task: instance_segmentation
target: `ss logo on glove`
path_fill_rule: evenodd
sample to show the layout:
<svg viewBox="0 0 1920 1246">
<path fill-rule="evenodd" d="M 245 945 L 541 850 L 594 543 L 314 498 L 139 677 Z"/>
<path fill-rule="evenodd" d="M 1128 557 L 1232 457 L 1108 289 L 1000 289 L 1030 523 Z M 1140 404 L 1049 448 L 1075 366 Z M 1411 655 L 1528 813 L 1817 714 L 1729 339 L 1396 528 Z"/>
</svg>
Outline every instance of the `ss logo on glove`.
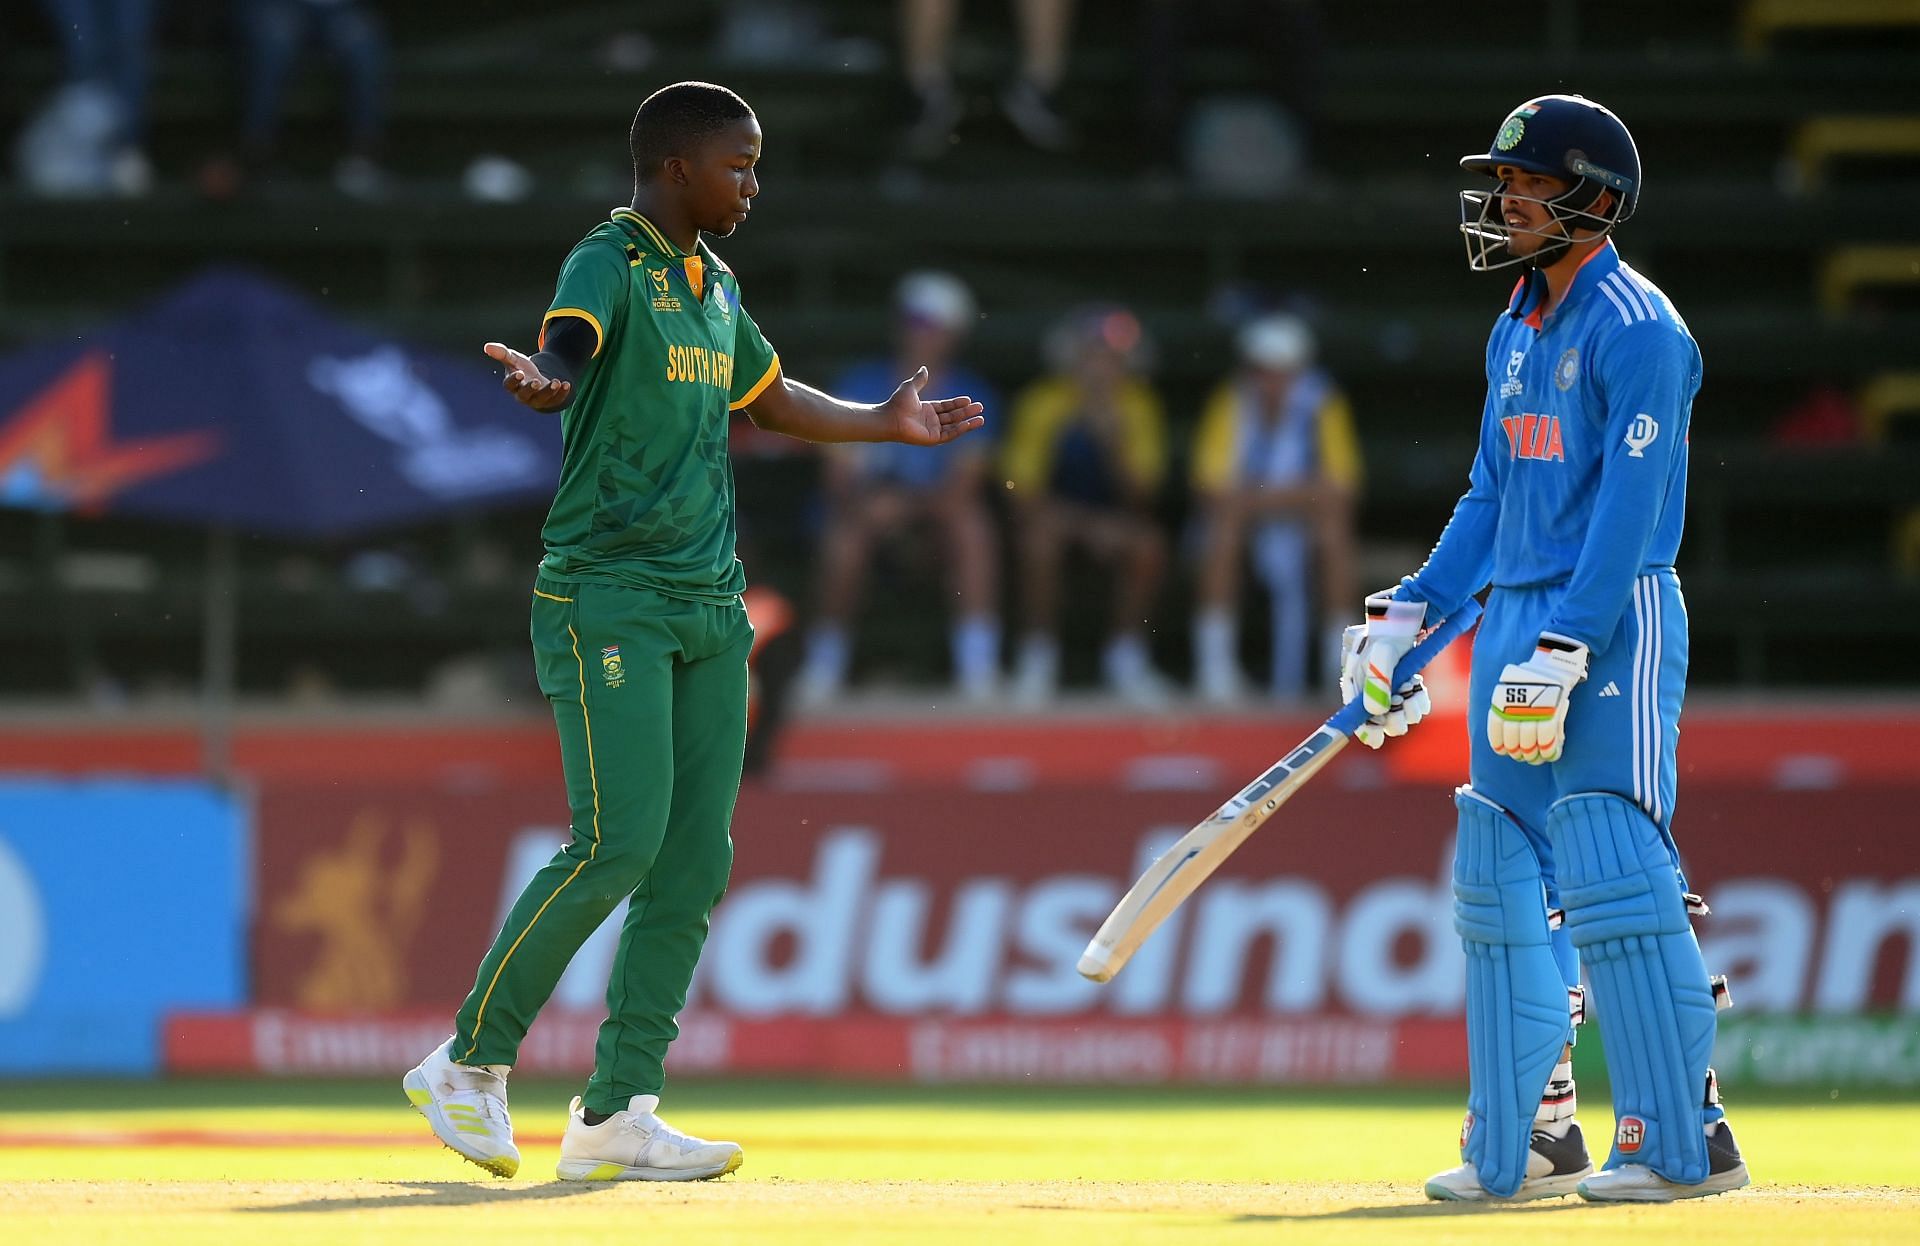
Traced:
<svg viewBox="0 0 1920 1246">
<path fill-rule="evenodd" d="M 1507 665 L 1495 687 L 1487 721 L 1489 742 L 1495 753 L 1533 765 L 1558 761 L 1564 749 L 1564 722 L 1571 689 L 1585 679 L 1588 662 L 1588 646 L 1550 633 L 1543 633 L 1531 661 Z"/>
</svg>

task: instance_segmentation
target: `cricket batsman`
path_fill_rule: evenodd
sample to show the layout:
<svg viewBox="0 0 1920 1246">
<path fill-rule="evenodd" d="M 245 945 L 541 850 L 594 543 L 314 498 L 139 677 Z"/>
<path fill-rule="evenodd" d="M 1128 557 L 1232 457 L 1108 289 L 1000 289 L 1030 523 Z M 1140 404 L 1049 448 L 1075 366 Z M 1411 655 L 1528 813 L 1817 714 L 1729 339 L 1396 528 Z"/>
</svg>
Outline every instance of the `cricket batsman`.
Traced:
<svg viewBox="0 0 1920 1246">
<path fill-rule="evenodd" d="M 561 479 L 542 533 L 546 552 L 533 585 L 531 634 L 539 681 L 555 712 L 571 814 L 570 841 L 529 881 L 483 960 L 450 1038 L 404 1077 L 404 1091 L 447 1147 L 492 1173 L 510 1178 L 518 1167 L 505 1083 L 525 1034 L 576 951 L 622 899 L 629 899 L 589 1082 L 571 1106 L 557 1171 L 562 1180 L 683 1180 L 716 1177 L 741 1165 L 741 1147 L 682 1134 L 657 1116 L 665 1056 L 732 860 L 730 823 L 740 783 L 747 722 L 747 659 L 753 636 L 741 598 L 745 576 L 735 553 L 735 497 L 726 441 L 730 410 L 744 409 L 759 427 L 813 441 L 940 445 L 983 425 L 982 407 L 965 396 L 923 402 L 924 367 L 877 405 L 848 404 L 790 379 L 742 303 L 738 281 L 700 236 L 729 237 L 758 196 L 762 131 L 752 110 L 728 88 L 685 81 L 657 90 L 640 105 L 629 134 L 636 194 L 568 253 L 533 356 L 493 342 L 484 351 L 505 366 L 504 388 L 534 411 L 559 413 L 565 443 Z"/>
<path fill-rule="evenodd" d="M 1457 1166 L 1428 1180 L 1426 1195 L 1441 1200 L 1525 1200 L 1578 1192 L 1585 1200 L 1662 1202 L 1732 1191 L 1750 1180 L 1708 1068 L 1724 986 L 1707 974 L 1688 917 L 1706 907 L 1688 891 L 1670 828 L 1676 789 L 1675 747 L 1689 652 L 1685 609 L 1674 564 L 1682 533 L 1691 406 L 1702 379 L 1701 355 L 1670 299 L 1620 258 L 1610 236 L 1637 208 L 1643 176 L 1634 140 L 1613 112 L 1581 96 L 1547 95 L 1522 104 L 1504 120 L 1487 151 L 1462 158 L 1461 167 L 1496 180 L 1495 189 L 1462 192 L 1462 231 L 1473 271 L 1519 266 L 1522 274 L 1490 335 L 1485 362 L 1488 389 L 1469 486 L 1424 565 L 1393 589 L 1367 598 L 1364 625 L 1349 629 L 1343 695 L 1364 695 L 1372 718 L 1358 736 L 1373 748 L 1423 717 L 1428 696 L 1416 680 L 1394 689 L 1389 674 L 1420 632 L 1490 585 L 1471 665 L 1471 783 L 1456 792 L 1455 921 L 1466 955 L 1470 1093 Z M 1611 1156 L 1596 1174 L 1576 1120 L 1570 1049 L 1586 1006 L 1578 975 L 1584 961 L 1603 1038 L 1617 1125 Z"/>
</svg>

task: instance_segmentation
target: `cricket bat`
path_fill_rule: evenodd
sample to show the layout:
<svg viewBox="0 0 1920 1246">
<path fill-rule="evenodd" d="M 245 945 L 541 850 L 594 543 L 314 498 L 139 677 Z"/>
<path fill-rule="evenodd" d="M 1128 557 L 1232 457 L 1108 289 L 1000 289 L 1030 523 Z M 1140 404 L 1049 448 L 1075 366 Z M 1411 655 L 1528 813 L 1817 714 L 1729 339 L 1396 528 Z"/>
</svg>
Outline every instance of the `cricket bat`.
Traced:
<svg viewBox="0 0 1920 1246">
<path fill-rule="evenodd" d="M 1099 928 L 1078 961 L 1078 973 L 1094 982 L 1108 982 L 1161 923 L 1242 843 L 1343 748 L 1368 715 L 1358 695 L 1285 756 L 1182 837 L 1148 867 Z M 1480 604 L 1471 598 L 1409 652 L 1394 670 L 1391 686 L 1397 688 L 1432 661 L 1445 647 L 1469 629 L 1481 612 Z"/>
</svg>

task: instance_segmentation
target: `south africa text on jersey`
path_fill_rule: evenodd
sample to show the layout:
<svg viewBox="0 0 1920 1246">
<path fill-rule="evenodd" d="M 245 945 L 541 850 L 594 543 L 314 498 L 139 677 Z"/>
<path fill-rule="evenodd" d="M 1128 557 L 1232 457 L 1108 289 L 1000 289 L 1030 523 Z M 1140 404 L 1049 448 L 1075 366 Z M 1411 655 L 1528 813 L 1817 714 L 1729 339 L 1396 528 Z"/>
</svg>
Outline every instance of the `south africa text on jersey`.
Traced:
<svg viewBox="0 0 1920 1246">
<path fill-rule="evenodd" d="M 733 371 L 733 359 L 731 355 L 697 346 L 667 345 L 666 350 L 666 380 L 710 385 L 730 391 Z"/>
</svg>

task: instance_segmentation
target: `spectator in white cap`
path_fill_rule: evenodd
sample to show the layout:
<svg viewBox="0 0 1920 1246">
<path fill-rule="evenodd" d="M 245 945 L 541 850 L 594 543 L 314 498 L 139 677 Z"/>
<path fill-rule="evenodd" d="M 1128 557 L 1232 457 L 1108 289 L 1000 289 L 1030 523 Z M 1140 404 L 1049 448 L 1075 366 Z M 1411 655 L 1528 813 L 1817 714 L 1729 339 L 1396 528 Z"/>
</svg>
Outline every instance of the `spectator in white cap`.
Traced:
<svg viewBox="0 0 1920 1246">
<path fill-rule="evenodd" d="M 1246 563 L 1270 593 L 1272 630 L 1270 684 L 1275 695 L 1293 698 L 1305 692 L 1316 605 L 1326 664 L 1336 664 L 1345 605 L 1354 595 L 1354 513 L 1361 481 L 1361 462 L 1349 404 L 1327 374 L 1315 366 L 1314 338 L 1303 320 L 1275 313 L 1247 323 L 1238 336 L 1239 367 L 1211 396 L 1196 433 L 1191 456 L 1191 484 L 1204 527 L 1192 640 L 1197 693 L 1206 701 L 1224 705 L 1244 698 L 1249 688 L 1239 660 L 1240 582 Z M 1312 590 L 1316 567 L 1320 592 L 1316 604 Z M 1325 665 L 1322 676 L 1338 676 L 1334 665 Z"/>
<path fill-rule="evenodd" d="M 828 512 L 821 552 L 816 613 L 795 695 L 800 704 L 818 707 L 843 691 L 852 665 L 851 635 L 872 558 L 885 547 L 930 568 L 939 566 L 949 606 L 952 667 L 956 689 L 965 701 L 983 702 L 997 695 L 1000 647 L 998 543 L 982 489 L 993 443 L 982 435 L 977 443 L 939 447 L 934 454 L 901 444 L 853 444 L 825 447 L 823 482 Z M 841 377 L 833 391 L 855 401 L 882 401 L 922 363 L 929 369 L 929 392 L 963 392 L 993 409 L 992 386 L 956 358 L 978 316 L 971 290 L 958 278 L 942 271 L 908 273 L 896 288 L 896 355 L 858 364 Z"/>
</svg>

